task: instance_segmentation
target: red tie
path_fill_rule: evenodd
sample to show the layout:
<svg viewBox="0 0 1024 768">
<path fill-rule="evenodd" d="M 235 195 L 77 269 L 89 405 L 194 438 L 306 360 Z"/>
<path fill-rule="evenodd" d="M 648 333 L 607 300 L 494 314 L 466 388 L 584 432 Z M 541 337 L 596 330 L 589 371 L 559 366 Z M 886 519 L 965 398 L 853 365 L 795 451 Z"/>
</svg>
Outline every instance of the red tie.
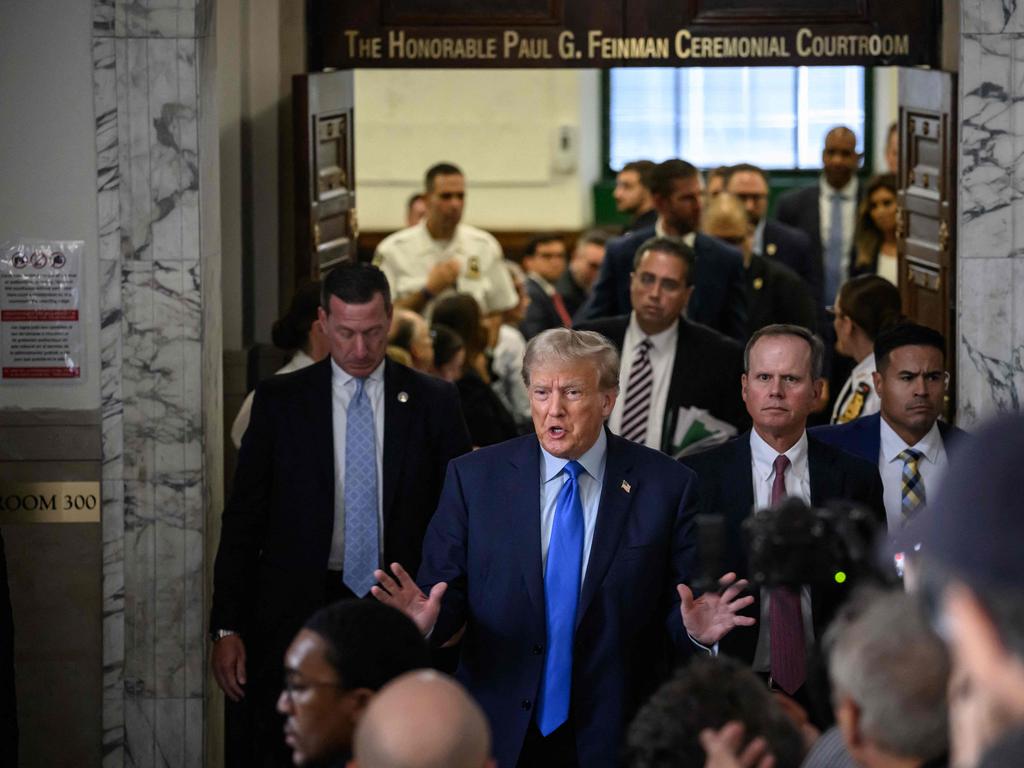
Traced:
<svg viewBox="0 0 1024 768">
<path fill-rule="evenodd" d="M 563 325 L 567 328 L 572 328 L 572 318 L 568 312 L 561 295 L 556 292 L 551 297 L 555 308 L 562 321 Z"/>
<path fill-rule="evenodd" d="M 770 669 L 772 678 L 782 690 L 791 695 L 802 686 L 806 678 L 806 654 L 800 592 L 792 587 L 780 586 L 771 589 L 769 615 L 770 647 Z M 771 502 L 774 507 L 786 496 L 785 473 L 790 465 L 788 457 L 779 454 L 774 463 L 775 474 L 772 485 Z"/>
</svg>

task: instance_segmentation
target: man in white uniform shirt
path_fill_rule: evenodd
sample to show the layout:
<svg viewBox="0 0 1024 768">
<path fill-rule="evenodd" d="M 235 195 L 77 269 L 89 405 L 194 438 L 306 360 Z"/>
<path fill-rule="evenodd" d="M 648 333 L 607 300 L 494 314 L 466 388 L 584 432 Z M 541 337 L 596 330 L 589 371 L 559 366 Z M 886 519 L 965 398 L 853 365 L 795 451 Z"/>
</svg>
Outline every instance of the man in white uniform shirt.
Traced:
<svg viewBox="0 0 1024 768">
<path fill-rule="evenodd" d="M 465 204 L 465 177 L 458 167 L 449 163 L 439 163 L 428 169 L 425 178 L 426 215 L 419 223 L 388 236 L 377 247 L 373 261 L 387 276 L 396 305 L 421 312 L 441 293 L 451 290 L 472 294 L 486 316 L 515 307 L 519 299 L 504 264 L 502 250 L 496 239 L 489 233 L 461 222 Z"/>
<path fill-rule="evenodd" d="M 674 439 L 681 412 L 691 408 L 702 409 L 722 423 L 729 437 L 750 424 L 740 396 L 739 377 L 742 372 L 742 347 L 736 341 L 712 329 L 683 317 L 693 289 L 694 252 L 680 237 L 653 237 L 648 239 L 637 250 L 634 270 L 630 277 L 630 296 L 633 309 L 629 314 L 581 324 L 580 328 L 596 331 L 610 339 L 620 351 L 622 358 L 619 380 L 620 396 L 610 414 L 609 427 L 616 434 L 674 455 L 682 448 Z"/>
<path fill-rule="evenodd" d="M 966 432 L 939 420 L 948 383 L 948 374 L 945 369 L 945 339 L 938 331 L 912 323 L 903 323 L 880 333 L 875 339 L 874 352 L 876 367 L 872 380 L 881 402 L 880 412 L 844 424 L 813 428 L 811 434 L 821 440 L 878 465 L 884 488 L 884 501 L 889 531 L 897 531 L 930 500 L 947 468 L 949 448 L 963 439 Z"/>
</svg>

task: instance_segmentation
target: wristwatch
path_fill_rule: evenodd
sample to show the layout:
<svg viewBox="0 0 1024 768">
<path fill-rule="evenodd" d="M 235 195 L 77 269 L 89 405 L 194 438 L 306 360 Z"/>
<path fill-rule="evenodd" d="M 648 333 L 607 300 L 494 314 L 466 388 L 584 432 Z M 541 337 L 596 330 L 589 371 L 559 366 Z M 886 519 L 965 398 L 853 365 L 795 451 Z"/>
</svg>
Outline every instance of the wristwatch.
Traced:
<svg viewBox="0 0 1024 768">
<path fill-rule="evenodd" d="M 225 637 L 238 634 L 237 631 L 228 629 L 219 629 L 210 631 L 210 639 L 213 644 Z"/>
</svg>

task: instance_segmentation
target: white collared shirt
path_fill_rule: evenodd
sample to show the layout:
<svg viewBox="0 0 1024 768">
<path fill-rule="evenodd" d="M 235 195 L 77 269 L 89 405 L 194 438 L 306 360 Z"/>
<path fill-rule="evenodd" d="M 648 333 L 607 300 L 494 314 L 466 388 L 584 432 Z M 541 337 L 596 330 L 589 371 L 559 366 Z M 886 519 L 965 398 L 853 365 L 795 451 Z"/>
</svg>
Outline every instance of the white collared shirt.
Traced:
<svg viewBox="0 0 1024 768">
<path fill-rule="evenodd" d="M 883 497 L 889 533 L 899 532 L 903 524 L 901 511 L 902 501 L 902 474 L 904 463 L 899 454 L 908 447 L 924 453 L 918 463 L 918 469 L 924 483 L 926 504 L 933 500 L 929 494 L 935 492 L 948 467 L 948 459 L 937 421 L 922 439 L 912 446 L 907 444 L 882 417 L 880 421 L 880 449 L 878 466 L 883 486 Z"/>
<path fill-rule="evenodd" d="M 695 248 L 696 235 L 697 235 L 696 231 L 692 231 L 680 237 L 686 245 L 692 249 Z M 655 236 L 662 237 L 669 236 L 665 229 L 662 219 L 659 217 L 655 223 Z"/>
<path fill-rule="evenodd" d="M 334 501 L 334 521 L 328 565 L 329 570 L 342 570 L 344 558 L 344 536 L 345 524 L 344 491 L 346 447 L 346 415 L 348 406 L 356 391 L 356 379 L 341 368 L 332 358 L 332 416 L 334 451 L 335 488 Z M 379 542 L 383 548 L 383 526 L 382 505 L 383 483 L 384 401 L 384 360 L 366 379 L 364 390 L 369 398 L 374 418 L 377 473 L 377 495 Z"/>
<path fill-rule="evenodd" d="M 752 253 L 759 255 L 764 256 L 764 234 L 766 223 L 766 218 L 761 218 L 756 226 L 754 230 L 753 236 Z"/>
<path fill-rule="evenodd" d="M 755 511 L 771 506 L 771 490 L 775 478 L 774 461 L 780 454 L 763 440 L 755 428 L 750 432 L 751 465 L 755 505 Z M 785 452 L 791 463 L 785 474 L 786 495 L 800 499 L 810 506 L 811 500 L 810 472 L 808 457 L 808 440 L 806 430 L 796 443 Z M 770 589 L 762 588 L 760 596 L 759 634 L 752 669 L 761 672 L 770 672 Z M 810 650 L 814 641 L 810 588 L 806 585 L 801 588 L 801 606 L 806 646 Z"/>
<path fill-rule="evenodd" d="M 819 180 L 819 197 L 820 237 L 823 249 L 827 246 L 831 229 L 831 216 L 832 196 L 837 193 L 844 197 L 841 202 L 842 220 L 842 261 L 840 265 L 840 283 L 849 275 L 850 263 L 850 254 L 853 242 L 857 208 L 858 180 L 855 174 L 845 186 L 838 190 L 829 185 L 822 173 Z M 826 297 L 826 301 L 830 302 L 836 297 Z"/>
<path fill-rule="evenodd" d="M 585 579 L 596 525 L 607 456 L 607 436 L 602 428 L 595 443 L 577 461 L 585 471 L 580 473 L 578 478 L 584 518 L 584 546 L 580 578 L 581 591 Z M 569 460 L 553 456 L 541 447 L 540 470 L 540 489 L 542 570 L 546 571 L 547 556 L 553 528 L 557 497 L 570 476 L 562 471 Z"/>
<path fill-rule="evenodd" d="M 637 323 L 635 312 L 631 312 L 623 343 L 620 367 L 619 392 L 608 423 L 612 433 L 620 434 L 623 413 L 628 395 L 629 377 L 638 346 L 644 338 L 649 338 L 652 344 L 649 354 L 652 370 L 652 384 L 645 445 L 656 450 L 661 450 L 663 424 L 677 345 L 679 322 L 675 322 L 666 330 L 651 336 L 645 335 Z"/>
</svg>

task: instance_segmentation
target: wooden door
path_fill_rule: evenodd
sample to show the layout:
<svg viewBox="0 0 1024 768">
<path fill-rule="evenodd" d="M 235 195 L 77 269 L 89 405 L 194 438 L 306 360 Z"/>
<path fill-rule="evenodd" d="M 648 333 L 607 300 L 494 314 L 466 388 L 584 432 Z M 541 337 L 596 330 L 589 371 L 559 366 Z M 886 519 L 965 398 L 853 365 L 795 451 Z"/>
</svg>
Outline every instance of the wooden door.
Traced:
<svg viewBox="0 0 1024 768">
<path fill-rule="evenodd" d="M 904 313 L 915 322 L 937 329 L 945 335 L 947 368 L 955 377 L 956 363 L 956 181 L 957 161 L 956 82 L 954 74 L 933 70 L 902 69 L 899 74 L 899 129 L 900 133 L 899 200 L 899 283 Z M 946 414 L 955 414 L 955 382 L 950 383 Z"/>
<path fill-rule="evenodd" d="M 357 228 L 354 165 L 354 72 L 348 70 L 297 75 L 293 77 L 294 130 L 296 193 L 295 197 L 296 239 L 294 282 L 288 295 L 305 279 L 318 279 L 338 263 L 356 258 Z"/>
</svg>

